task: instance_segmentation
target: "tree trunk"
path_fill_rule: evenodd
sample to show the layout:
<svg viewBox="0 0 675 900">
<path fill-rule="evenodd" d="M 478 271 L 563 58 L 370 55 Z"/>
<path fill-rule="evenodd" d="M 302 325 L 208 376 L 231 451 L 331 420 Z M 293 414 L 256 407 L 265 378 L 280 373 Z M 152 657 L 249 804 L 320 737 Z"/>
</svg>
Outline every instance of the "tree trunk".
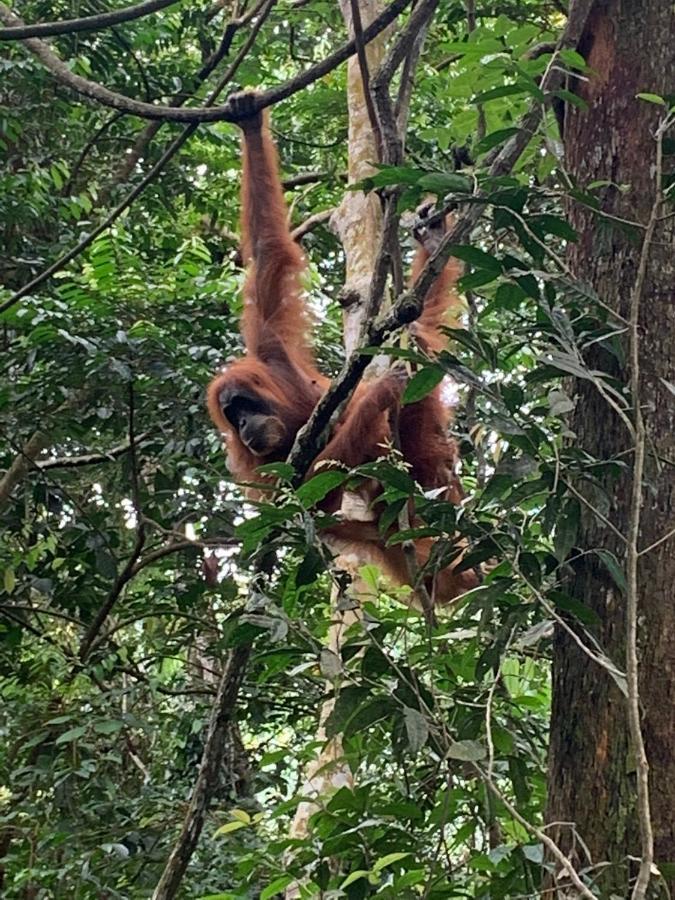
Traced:
<svg viewBox="0 0 675 900">
<path fill-rule="evenodd" d="M 569 214 L 580 238 L 568 255 L 577 278 L 591 284 L 602 300 L 628 320 L 646 226 L 656 198 L 656 128 L 666 114 L 665 107 L 635 98 L 641 91 L 668 97 L 675 89 L 675 6 L 665 0 L 599 0 L 591 13 L 579 49 L 592 71 L 573 88 L 588 104 L 587 110 L 567 106 L 564 133 L 567 170 L 581 189 L 595 181 L 612 182 L 600 191 L 601 208 L 609 214 L 642 224 L 632 232 L 576 203 Z M 549 804 L 547 815 L 551 833 L 579 867 L 611 863 L 592 872 L 602 897 L 625 897 L 636 870 L 634 858 L 640 856 L 635 799 L 635 769 L 629 744 L 626 701 L 611 677 L 587 656 L 559 629 L 554 642 L 553 699 L 549 767 Z M 673 895 L 675 891 L 675 535 L 640 558 L 638 640 L 642 725 L 650 768 L 650 793 L 656 861 Z M 665 536 L 674 525 L 675 479 L 675 398 L 662 379 L 675 385 L 674 219 L 664 207 L 651 245 L 640 311 L 640 399 L 647 432 L 639 548 L 646 548 Z M 624 454 L 625 475 L 606 484 L 611 503 L 606 516 L 624 536 L 628 531 L 633 443 L 626 427 L 589 381 L 578 381 L 576 410 L 571 424 L 578 446 L 601 460 Z M 600 621 L 596 634 L 604 650 L 621 669 L 625 669 L 625 597 L 595 553 L 580 559 L 570 587 L 573 595 L 595 611 Z M 583 516 L 579 544 L 582 549 L 605 548 L 625 560 L 625 545 L 592 513 Z M 587 360 L 591 368 L 612 369 L 610 355 L 598 349 Z M 615 368 L 615 374 L 627 385 L 628 373 Z M 666 173 L 672 170 L 673 157 L 664 156 Z M 664 886 L 654 879 L 653 896 Z M 597 508 L 597 494 L 585 494 Z"/>
</svg>

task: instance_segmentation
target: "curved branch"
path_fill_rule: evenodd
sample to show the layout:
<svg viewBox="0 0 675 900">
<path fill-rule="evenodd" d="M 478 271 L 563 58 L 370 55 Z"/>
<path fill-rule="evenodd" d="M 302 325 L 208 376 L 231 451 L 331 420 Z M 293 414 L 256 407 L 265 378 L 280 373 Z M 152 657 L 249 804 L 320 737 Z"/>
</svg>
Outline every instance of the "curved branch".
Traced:
<svg viewBox="0 0 675 900">
<path fill-rule="evenodd" d="M 130 98 L 110 90 L 104 86 L 73 73 L 65 62 L 57 56 L 45 42 L 35 38 L 26 38 L 23 43 L 54 77 L 63 85 L 101 104 L 147 119 L 195 124 L 218 121 L 238 122 L 241 117 L 229 102 L 219 106 L 192 108 L 179 108 L 147 103 Z M 292 95 L 323 77 L 345 61 L 356 52 L 355 40 L 350 40 L 324 59 L 285 83 L 260 93 L 251 112 L 255 113 Z M 393 0 L 389 7 L 363 31 L 363 44 L 370 42 L 393 21 L 411 0 Z M 24 26 L 22 20 L 13 14 L 4 3 L 0 3 L 0 20 L 13 27 Z"/>
<path fill-rule="evenodd" d="M 307 234 L 314 230 L 316 227 L 326 223 L 330 218 L 336 208 L 332 207 L 316 213 L 310 216 L 291 231 L 291 236 L 294 241 L 299 241 Z"/>
<path fill-rule="evenodd" d="M 109 214 L 99 225 L 81 239 L 79 243 L 68 251 L 45 270 L 9 297 L 4 303 L 0 303 L 0 314 L 11 308 L 20 300 L 31 293 L 78 256 L 114 223 L 160 173 L 166 165 L 199 127 L 195 123 L 188 125 L 185 129 L 170 145 L 146 175 Z M 262 25 L 276 0 L 264 0 L 265 4 L 239 53 L 206 100 L 206 106 L 213 104 L 234 73 L 253 43 Z M 0 18 L 2 15 L 2 3 L 0 3 Z"/>
<path fill-rule="evenodd" d="M 30 38 L 40 38 L 86 31 L 98 30 L 146 16 L 176 3 L 179 0 L 145 0 L 137 5 L 85 17 L 52 22 L 38 23 L 30 25 L 22 24 L 0 29 L 0 40 L 24 40 Z"/>
</svg>

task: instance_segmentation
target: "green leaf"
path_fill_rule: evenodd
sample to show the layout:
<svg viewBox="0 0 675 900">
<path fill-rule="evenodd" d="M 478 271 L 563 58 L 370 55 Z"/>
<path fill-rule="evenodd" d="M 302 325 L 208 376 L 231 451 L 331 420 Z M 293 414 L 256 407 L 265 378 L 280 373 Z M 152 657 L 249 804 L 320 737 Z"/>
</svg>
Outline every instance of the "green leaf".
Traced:
<svg viewBox="0 0 675 900">
<path fill-rule="evenodd" d="M 120 720 L 105 720 L 96 723 L 94 726 L 94 732 L 101 734 L 112 734 L 117 732 L 124 728 L 125 723 Z"/>
<path fill-rule="evenodd" d="M 73 741 L 75 741 L 84 735 L 87 729 L 87 726 L 78 726 L 71 729 L 60 735 L 55 741 L 55 745 L 59 745 Z"/>
<path fill-rule="evenodd" d="M 340 889 L 343 890 L 347 887 L 359 880 L 364 878 L 368 878 L 370 874 L 370 870 L 355 870 L 344 880 L 340 886 Z"/>
<path fill-rule="evenodd" d="M 9 595 L 13 592 L 16 585 L 16 578 L 14 570 L 12 567 L 7 567 L 4 574 L 4 586 L 5 590 Z"/>
<path fill-rule="evenodd" d="M 606 567 L 615 583 L 624 594 L 627 590 L 627 584 L 624 572 L 619 562 L 616 557 L 611 551 L 605 549 L 597 548 L 593 551 Z"/>
<path fill-rule="evenodd" d="M 445 376 L 444 370 L 439 365 L 431 365 L 423 368 L 416 372 L 407 384 L 403 394 L 402 400 L 403 406 L 417 402 L 429 394 L 438 386 Z"/>
<path fill-rule="evenodd" d="M 580 521 L 580 507 L 578 501 L 574 499 L 570 499 L 565 504 L 556 521 L 556 525 L 554 541 L 554 551 L 558 560 L 562 562 L 566 559 L 574 544 L 577 534 Z"/>
<path fill-rule="evenodd" d="M 548 593 L 549 598 L 553 601 L 556 607 L 572 614 L 583 623 L 589 625 L 595 625 L 599 623 L 599 619 L 596 613 L 588 606 L 577 599 L 562 591 L 553 590 Z"/>
<path fill-rule="evenodd" d="M 481 104 L 494 99 L 520 94 L 527 93 L 525 86 L 521 83 L 515 83 L 501 86 L 488 90 L 475 96 L 472 101 L 475 104 Z"/>
<path fill-rule="evenodd" d="M 249 827 L 247 823 L 239 821 L 232 821 L 218 828 L 215 832 L 214 837 L 230 834 L 244 828 Z"/>
<path fill-rule="evenodd" d="M 285 888 L 293 882 L 294 876 L 286 874 L 276 879 L 260 892 L 259 900 L 269 900 L 276 895 L 284 892 Z"/>
<path fill-rule="evenodd" d="M 325 571 L 326 567 L 325 561 L 322 555 L 315 546 L 310 546 L 302 561 L 296 570 L 295 581 L 297 587 L 302 587 L 314 583 L 321 572 Z"/>
<path fill-rule="evenodd" d="M 510 127 L 497 130 L 485 136 L 476 146 L 476 153 L 480 154 L 485 152 L 500 144 L 505 142 L 510 138 L 518 133 L 520 129 L 514 127 Z"/>
<path fill-rule="evenodd" d="M 405 858 L 412 855 L 410 852 L 392 852 L 378 859 L 374 864 L 372 870 L 374 873 L 378 873 L 388 866 Z"/>
<path fill-rule="evenodd" d="M 492 255 L 476 247 L 461 245 L 452 245 L 451 250 L 452 255 L 478 269 L 485 269 L 499 275 L 503 269 L 502 262 Z"/>
<path fill-rule="evenodd" d="M 229 815 L 231 815 L 233 819 L 247 825 L 251 823 L 251 816 L 245 811 L 241 809 L 236 808 L 229 810 Z"/>
<path fill-rule="evenodd" d="M 429 727 L 425 716 L 416 709 L 409 707 L 404 707 L 404 719 L 409 748 L 412 754 L 416 755 L 427 742 L 429 735 Z"/>
<path fill-rule="evenodd" d="M 638 93 L 636 97 L 650 103 L 664 106 L 668 105 L 662 96 L 652 93 Z"/>
<path fill-rule="evenodd" d="M 261 465 L 257 467 L 257 471 L 262 474 L 266 474 L 271 475 L 285 481 L 291 481 L 295 473 L 293 466 L 284 462 L 275 462 Z"/>
<path fill-rule="evenodd" d="M 432 173 L 422 176 L 418 182 L 418 186 L 424 190 L 441 196 L 450 193 L 471 193 L 473 189 L 473 183 L 471 179 L 461 174 L 447 172 L 449 173 Z"/>
<path fill-rule="evenodd" d="M 348 473 L 344 471 L 332 470 L 320 472 L 307 481 L 298 488 L 296 493 L 299 501 L 305 506 L 311 506 L 323 499 L 332 491 L 344 483 L 348 477 Z"/>
<path fill-rule="evenodd" d="M 554 92 L 555 96 L 572 105 L 583 110 L 587 109 L 588 105 L 585 100 L 584 100 L 576 94 L 566 89 L 559 89 Z"/>
<path fill-rule="evenodd" d="M 486 755 L 486 751 L 482 744 L 476 741 L 470 740 L 452 742 L 447 751 L 447 756 L 453 759 L 470 762 L 484 759 Z"/>
</svg>

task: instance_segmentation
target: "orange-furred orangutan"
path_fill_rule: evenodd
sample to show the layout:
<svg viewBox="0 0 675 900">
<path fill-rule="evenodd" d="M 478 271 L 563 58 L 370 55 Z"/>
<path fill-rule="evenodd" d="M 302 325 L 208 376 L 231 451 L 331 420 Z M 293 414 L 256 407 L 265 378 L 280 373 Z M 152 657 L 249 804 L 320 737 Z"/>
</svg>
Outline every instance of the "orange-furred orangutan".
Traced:
<svg viewBox="0 0 675 900">
<path fill-rule="evenodd" d="M 318 370 L 308 334 L 309 324 L 299 279 L 305 264 L 302 252 L 289 233 L 276 151 L 263 115 L 252 112 L 254 94 L 244 93 L 230 98 L 238 106 L 243 134 L 242 212 L 242 253 L 249 270 L 244 289 L 244 308 L 241 326 L 247 352 L 213 379 L 208 390 L 208 408 L 213 421 L 225 437 L 230 471 L 240 481 L 255 481 L 257 466 L 286 459 L 299 429 L 304 425 L 331 381 Z M 414 479 L 426 490 L 444 488 L 443 498 L 457 504 L 463 496 L 456 473 L 457 449 L 448 434 L 451 411 L 441 398 L 440 387 L 414 404 L 400 405 L 405 381 L 399 370 L 359 386 L 313 467 L 323 461 L 337 461 L 350 468 L 376 460 L 391 442 L 392 412 L 397 413 L 400 449 Z M 398 584 L 411 583 L 404 551 L 400 545 L 387 546 L 377 527 L 376 491 L 371 483 L 364 487 L 364 503 L 370 511 L 358 521 L 344 518 L 326 529 L 334 547 L 353 550 L 363 562 L 374 562 Z M 419 345 L 428 353 L 438 352 L 446 343 L 440 328 L 451 305 L 458 302 L 454 287 L 461 268 L 455 260 L 450 260 L 427 294 L 421 317 L 410 327 Z M 456 562 L 424 579 L 435 603 L 446 603 L 478 584 L 474 571 L 456 572 Z M 445 231 L 442 226 L 422 228 L 411 276 L 414 281 Z M 418 567 L 424 567 L 435 541 L 424 537 L 415 541 Z M 335 491 L 321 504 L 325 512 L 336 513 L 342 502 L 342 491 Z"/>
</svg>

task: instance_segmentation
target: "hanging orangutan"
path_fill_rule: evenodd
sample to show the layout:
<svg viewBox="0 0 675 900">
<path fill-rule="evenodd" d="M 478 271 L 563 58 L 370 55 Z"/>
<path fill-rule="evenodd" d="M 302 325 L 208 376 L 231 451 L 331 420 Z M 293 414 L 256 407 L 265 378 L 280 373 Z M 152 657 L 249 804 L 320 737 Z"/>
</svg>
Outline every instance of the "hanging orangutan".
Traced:
<svg viewBox="0 0 675 900">
<path fill-rule="evenodd" d="M 286 459 L 299 429 L 305 424 L 331 381 L 318 370 L 308 334 L 310 324 L 302 296 L 301 277 L 305 264 L 301 250 L 290 236 L 275 147 L 262 113 L 253 111 L 255 94 L 245 93 L 232 96 L 243 133 L 242 209 L 241 222 L 243 259 L 248 266 L 241 327 L 247 353 L 215 377 L 208 388 L 208 407 L 212 420 L 225 436 L 230 470 L 239 481 L 255 481 L 257 466 Z M 336 462 L 350 469 L 381 457 L 392 438 L 392 412 L 396 418 L 402 455 L 410 467 L 410 474 L 424 490 L 445 488 L 443 498 L 457 504 L 463 496 L 456 473 L 457 449 L 448 432 L 452 411 L 442 399 L 440 387 L 412 405 L 400 405 L 406 378 L 401 370 L 393 370 L 377 380 L 360 384 L 312 468 Z M 412 582 L 402 546 L 388 545 L 378 529 L 376 496 L 380 489 L 369 482 L 361 493 L 369 512 L 355 520 L 340 520 L 326 531 L 341 553 L 348 547 L 363 561 L 376 563 L 399 584 Z M 420 318 L 410 328 L 422 350 L 437 353 L 447 342 L 440 328 L 451 306 L 458 304 L 455 285 L 461 270 L 457 260 L 450 260 L 427 294 Z M 426 579 L 434 602 L 447 603 L 479 582 L 473 571 L 455 572 L 457 561 Z M 413 282 L 442 237 L 446 226 L 422 228 L 417 231 L 418 247 L 410 275 Z M 435 542 L 432 538 L 415 540 L 418 567 L 424 568 Z M 337 513 L 343 501 L 342 491 L 334 491 L 321 506 L 326 513 Z"/>
</svg>

